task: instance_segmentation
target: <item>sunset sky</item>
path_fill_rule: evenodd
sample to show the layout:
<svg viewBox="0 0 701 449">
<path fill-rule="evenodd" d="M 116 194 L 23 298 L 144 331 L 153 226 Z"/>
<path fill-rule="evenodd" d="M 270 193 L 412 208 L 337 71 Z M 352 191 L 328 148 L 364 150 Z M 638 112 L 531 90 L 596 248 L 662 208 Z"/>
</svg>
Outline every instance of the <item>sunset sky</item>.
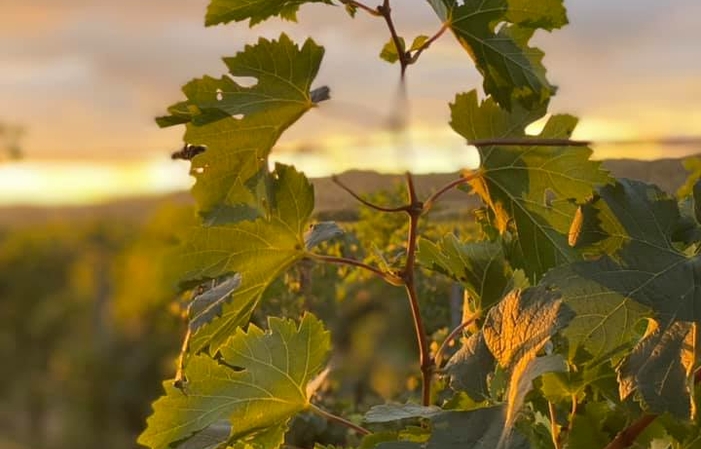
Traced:
<svg viewBox="0 0 701 449">
<path fill-rule="evenodd" d="M 410 131 L 399 139 L 386 129 L 395 103 L 399 68 L 380 61 L 377 56 L 388 35 L 383 21 L 360 14 L 352 21 L 340 7 L 302 6 L 299 24 L 272 20 L 251 30 L 243 23 L 207 28 L 203 24 L 207 0 L 0 0 L 0 122 L 24 127 L 22 162 L 0 161 L 0 204 L 70 204 L 99 201 L 110 197 L 172 191 L 190 186 L 186 163 L 170 161 L 169 154 L 180 147 L 183 127 L 160 130 L 153 121 L 168 105 L 183 98 L 180 87 L 191 78 L 207 74 L 218 76 L 225 72 L 221 56 L 231 56 L 261 35 L 276 38 L 282 30 L 299 42 L 310 35 L 327 50 L 316 84 L 332 88 L 332 99 L 311 112 L 286 134 L 273 155 L 315 177 L 353 168 L 419 172 L 452 171 L 476 163 L 476 155 L 448 128 L 448 103 L 456 94 L 482 84 L 464 49 L 447 33 L 408 72 Z M 560 87 L 549 110 L 575 114 L 582 119 L 574 137 L 601 141 L 701 135 L 701 2 L 697 0 L 566 0 L 571 25 L 555 32 L 537 34 L 535 41 L 545 52 L 549 79 Z M 394 0 L 397 27 L 406 38 L 435 32 L 441 25 L 425 1 Z M 598 145 L 595 149 L 596 158 L 625 157 L 651 159 L 701 152 L 697 145 L 675 147 Z"/>
</svg>

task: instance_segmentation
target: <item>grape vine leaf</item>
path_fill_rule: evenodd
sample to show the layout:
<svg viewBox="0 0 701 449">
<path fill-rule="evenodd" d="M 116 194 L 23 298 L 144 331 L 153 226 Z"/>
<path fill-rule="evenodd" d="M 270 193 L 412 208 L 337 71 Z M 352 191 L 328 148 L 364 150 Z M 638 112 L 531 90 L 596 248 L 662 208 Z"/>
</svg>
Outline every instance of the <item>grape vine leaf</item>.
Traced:
<svg viewBox="0 0 701 449">
<path fill-rule="evenodd" d="M 588 402 L 574 416 L 570 428 L 567 447 L 573 449 L 588 449 L 596 447 L 606 447 L 611 441 L 611 436 L 603 428 L 608 415 L 612 412 L 610 405 L 604 402 Z"/>
<path fill-rule="evenodd" d="M 619 388 L 621 400 L 637 392 L 649 412 L 659 414 L 668 412 L 681 419 L 687 419 L 691 416 L 693 400 L 688 379 L 694 367 L 695 360 L 694 355 L 696 351 L 692 324 L 687 322 L 676 322 L 663 331 L 654 321 L 654 330 L 641 340 L 619 367 Z"/>
<path fill-rule="evenodd" d="M 701 257 L 679 251 L 672 238 L 681 217 L 676 202 L 657 187 L 636 181 L 620 180 L 617 184 L 601 188 L 598 193 L 600 198 L 596 205 L 601 219 L 595 230 L 582 232 L 604 232 L 600 244 L 607 248 L 616 248 L 616 253 L 612 255 L 605 254 L 597 259 L 577 262 L 554 270 L 543 279 L 542 283 L 560 290 L 565 301 L 577 313 L 576 317 L 564 334 L 568 338 L 571 350 L 581 347 L 586 350 L 595 362 L 613 357 L 622 349 L 638 344 L 619 367 L 619 376 L 626 381 L 621 388 L 622 395 L 637 390 L 648 407 L 680 414 L 685 410 L 679 403 L 672 403 L 662 396 L 665 391 L 683 392 L 688 390 L 683 376 L 678 373 L 688 372 L 684 360 L 690 357 L 688 351 L 680 353 L 676 348 L 680 343 L 679 323 L 699 323 L 701 319 L 698 305 L 701 300 L 701 288 L 698 280 L 701 276 Z M 654 319 L 658 326 L 658 332 L 641 338 L 639 323 L 642 319 Z M 630 366 L 642 367 L 639 361 L 642 357 L 647 360 L 641 377 L 627 375 L 623 370 Z M 670 374 L 662 384 L 653 376 Z M 679 400 L 688 404 L 688 396 L 677 396 Z"/>
<path fill-rule="evenodd" d="M 549 0 L 545 2 L 534 2 L 526 0 L 428 0 L 438 17 L 446 24 L 472 58 L 477 68 L 484 78 L 484 90 L 506 109 L 512 109 L 514 99 L 527 109 L 536 109 L 547 104 L 549 99 L 555 92 L 556 88 L 548 82 L 542 62 L 543 54 L 541 50 L 529 46 L 529 41 L 536 30 L 540 28 L 550 31 L 563 26 L 567 23 L 566 12 L 562 0 Z"/>
<path fill-rule="evenodd" d="M 232 427 L 229 440 L 281 438 L 286 423 L 294 415 L 311 407 L 305 386 L 322 370 L 330 348 L 330 338 L 322 323 L 311 314 L 305 314 L 298 327 L 292 320 L 269 318 L 268 323 L 269 330 L 265 332 L 254 325 L 249 325 L 247 333 L 240 329 L 220 348 L 221 362 L 203 354 L 193 356 L 188 366 L 190 377 L 186 394 L 173 386 L 171 382 L 164 382 L 165 394 L 153 404 L 154 413 L 147 419 L 147 427 L 137 442 L 153 449 L 166 449 L 214 425 L 220 425 L 223 419 L 228 420 Z"/>
<path fill-rule="evenodd" d="M 513 272 L 506 259 L 502 245 L 496 242 L 460 242 L 454 234 L 449 234 L 434 244 L 426 239 L 419 240 L 418 247 L 417 260 L 422 266 L 442 273 L 461 283 L 481 310 L 486 310 L 501 299 L 511 286 L 513 277 Z"/>
<path fill-rule="evenodd" d="M 193 333 L 190 343 L 190 351 L 196 353 L 208 345 L 214 354 L 236 328 L 245 325 L 266 287 L 280 274 L 305 255 L 304 233 L 313 208 L 313 188 L 306 177 L 292 167 L 278 164 L 273 174 L 274 182 L 273 186 L 274 200 L 278 207 L 269 219 L 262 217 L 252 221 L 246 221 L 210 226 L 199 226 L 191 232 L 180 255 L 173 261 L 183 280 L 200 282 L 205 279 L 214 279 L 235 273 L 240 277 L 240 286 L 234 290 L 231 298 L 224 303 L 220 317 Z"/>
<path fill-rule="evenodd" d="M 487 146 L 478 148 L 481 158 L 481 167 L 469 182 L 474 193 L 478 194 L 491 211 L 497 228 L 502 234 L 515 230 L 519 236 L 516 243 L 521 266 L 531 280 L 540 278 L 548 269 L 580 258 L 579 253 L 568 244 L 569 228 L 579 203 L 583 203 L 593 195 L 594 188 L 610 181 L 608 174 L 600 168 L 601 162 L 590 161 L 591 149 L 583 147 L 511 146 Z M 516 105 L 511 113 L 503 110 L 491 98 L 478 103 L 477 93 L 473 91 L 458 95 L 451 107 L 451 127 L 468 140 L 500 138 L 524 138 L 526 126 L 544 115 L 546 109 L 528 111 Z M 545 138 L 569 138 L 578 120 L 568 115 L 556 115 L 549 118 L 538 137 Z"/>
<path fill-rule="evenodd" d="M 490 376 L 494 371 L 496 361 L 494 357 L 487 347 L 482 333 L 477 333 L 472 335 L 465 341 L 461 347 L 449 360 L 444 369 L 444 371 L 449 378 L 450 386 L 453 390 L 465 392 L 469 397 L 478 402 L 489 398 L 488 380 Z"/>
<path fill-rule="evenodd" d="M 317 3 L 332 4 L 331 0 L 211 0 L 207 10 L 205 25 L 208 26 L 228 23 L 232 21 L 241 22 L 239 21 L 249 20 L 249 26 L 251 27 L 272 17 L 277 16 L 283 19 L 291 21 L 297 21 L 296 14 L 300 6 L 306 3 Z"/>
<path fill-rule="evenodd" d="M 502 367 L 512 369 L 523 359 L 533 358 L 556 333 L 567 326 L 574 316 L 573 312 L 563 301 L 559 293 L 539 286 L 528 288 L 524 290 L 515 290 L 505 297 L 501 302 L 491 309 L 485 320 L 482 330 L 487 347 Z"/>
<path fill-rule="evenodd" d="M 268 170 L 268 157 L 273 146 L 283 132 L 315 104 L 310 87 L 318 71 L 324 51 L 309 38 L 300 49 L 283 33 L 276 42 L 261 38 L 256 45 L 248 45 L 234 57 L 224 59 L 230 73 L 217 79 L 208 76 L 190 82 L 183 87 L 187 100 L 169 107 L 169 117 L 162 117 L 157 120 L 160 126 L 186 123 L 185 142 L 206 147 L 206 151 L 194 157 L 191 162 L 191 174 L 197 179 L 192 191 L 200 213 L 209 224 L 232 221 L 249 220 L 268 215 L 272 207 L 269 189 L 271 179 Z M 256 84 L 248 87 L 240 85 L 236 77 L 247 77 L 255 80 Z"/>
</svg>

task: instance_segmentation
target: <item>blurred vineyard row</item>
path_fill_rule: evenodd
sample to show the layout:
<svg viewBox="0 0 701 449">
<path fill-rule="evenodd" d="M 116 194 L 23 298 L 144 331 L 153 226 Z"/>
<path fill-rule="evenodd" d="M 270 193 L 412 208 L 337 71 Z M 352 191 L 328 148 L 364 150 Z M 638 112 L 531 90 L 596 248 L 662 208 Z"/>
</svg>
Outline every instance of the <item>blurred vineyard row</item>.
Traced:
<svg viewBox="0 0 701 449">
<path fill-rule="evenodd" d="M 161 379 L 171 378 L 185 326 L 180 314 L 188 294 L 177 295 L 177 274 L 169 271 L 168 258 L 195 218 L 189 206 L 162 206 L 146 223 L 110 218 L 43 224 L 0 230 L 0 360 L 4 361 L 3 379 L 0 383 L 0 449 L 130 448 L 145 425 L 151 401 L 161 393 Z M 329 322 L 338 356 L 332 361 L 336 369 L 318 398 L 327 408 L 359 413 L 387 398 L 402 400 L 398 392 L 417 384 L 411 364 L 417 358 L 410 314 L 403 289 L 390 286 L 360 271 L 303 261 L 269 288 L 253 319 L 264 327 L 268 313 L 296 317 L 308 309 Z M 402 214 L 386 215 L 363 209 L 357 222 L 343 224 L 346 234 L 326 244 L 327 253 L 360 259 L 378 266 L 401 265 L 407 220 Z M 460 323 L 461 295 L 447 279 L 434 283 L 419 282 L 429 332 L 444 335 L 450 323 Z M 322 435 L 330 443 L 341 441 L 344 431 L 310 416 L 297 419 L 290 437 L 299 448 L 312 436 Z M 424 222 L 423 233 L 436 236 L 457 227 L 466 236 L 473 230 L 461 220 Z M 396 205 L 404 198 L 400 189 L 371 195 L 373 202 Z M 323 401 L 333 391 L 334 403 Z"/>
</svg>

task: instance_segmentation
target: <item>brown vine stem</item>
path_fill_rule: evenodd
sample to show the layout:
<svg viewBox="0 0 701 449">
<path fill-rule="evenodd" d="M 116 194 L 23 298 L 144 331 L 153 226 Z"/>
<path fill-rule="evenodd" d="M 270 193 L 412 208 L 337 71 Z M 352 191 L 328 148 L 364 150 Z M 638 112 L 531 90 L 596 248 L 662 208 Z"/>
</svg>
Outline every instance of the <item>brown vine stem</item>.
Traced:
<svg viewBox="0 0 701 449">
<path fill-rule="evenodd" d="M 422 404 L 426 406 L 430 405 L 431 389 L 431 378 L 434 366 L 434 361 L 430 356 L 430 351 L 419 305 L 418 296 L 416 289 L 415 275 L 416 246 L 418 234 L 418 221 L 423 212 L 423 204 L 418 199 L 412 176 L 409 172 L 406 175 L 410 206 L 407 211 L 410 218 L 410 223 L 408 237 L 406 263 L 402 275 L 410 304 L 419 351 L 419 359 L 422 378 Z"/>
<path fill-rule="evenodd" d="M 386 272 L 357 260 L 342 257 L 330 256 L 307 252 L 306 256 L 312 260 L 339 265 L 346 265 L 361 268 L 374 274 L 382 279 L 389 284 L 395 286 L 403 286 L 404 282 L 403 279 L 390 273 Z"/>
<path fill-rule="evenodd" d="M 340 181 L 340 179 L 335 175 L 331 177 L 332 181 L 348 193 L 354 198 L 361 203 L 366 206 L 378 211 L 394 213 L 395 212 L 406 212 L 410 206 L 406 205 L 397 207 L 387 207 L 374 204 L 366 200 L 356 193 L 351 189 Z"/>
<path fill-rule="evenodd" d="M 310 407 L 312 411 L 329 420 L 330 421 L 340 424 L 353 430 L 363 435 L 368 435 L 372 432 L 347 420 L 341 417 L 326 411 L 315 405 L 310 403 Z"/>
<path fill-rule="evenodd" d="M 410 56 L 403 47 L 401 40 L 396 30 L 393 20 L 391 12 L 390 0 L 383 0 L 383 4 L 377 7 L 377 11 L 384 19 L 390 32 L 393 43 L 394 43 L 401 69 L 401 79 L 404 83 L 406 69 L 411 62 L 410 60 Z"/>
<path fill-rule="evenodd" d="M 447 348 L 451 341 L 453 341 L 458 335 L 461 332 L 467 327 L 471 325 L 478 317 L 479 319 L 479 314 L 475 314 L 475 315 L 466 320 L 456 327 L 450 333 L 442 343 L 436 352 L 434 356 L 434 362 L 435 366 L 440 367 L 442 360 L 443 354 Z"/>
<path fill-rule="evenodd" d="M 658 415 L 646 414 L 641 417 L 628 427 L 619 433 L 604 449 L 624 449 L 630 447 L 634 442 L 642 431 L 656 419 Z"/>
</svg>

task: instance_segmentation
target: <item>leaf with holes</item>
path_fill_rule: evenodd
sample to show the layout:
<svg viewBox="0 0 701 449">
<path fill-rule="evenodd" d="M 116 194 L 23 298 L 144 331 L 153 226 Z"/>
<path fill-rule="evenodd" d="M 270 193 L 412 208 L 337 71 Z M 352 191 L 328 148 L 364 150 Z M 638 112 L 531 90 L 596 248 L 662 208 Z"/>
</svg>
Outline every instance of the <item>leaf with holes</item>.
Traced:
<svg viewBox="0 0 701 449">
<path fill-rule="evenodd" d="M 331 0 L 248 0 L 244 1 L 240 0 L 211 0 L 207 10 L 206 19 L 205 24 L 208 26 L 227 23 L 234 21 L 238 22 L 248 20 L 251 27 L 272 17 L 277 16 L 285 20 L 296 21 L 296 14 L 300 6 L 307 3 L 317 3 L 332 4 Z"/>
<path fill-rule="evenodd" d="M 230 441 L 260 438 L 262 433 L 268 439 L 278 435 L 281 444 L 285 425 L 294 415 L 309 408 L 310 404 L 306 387 L 323 368 L 330 348 L 330 337 L 320 321 L 308 313 L 297 327 L 293 321 L 273 318 L 268 321 L 269 330 L 265 332 L 252 324 L 246 333 L 239 328 L 221 349 L 221 361 L 202 354 L 193 357 L 188 367 L 189 381 L 186 394 L 172 386 L 170 382 L 164 382 L 166 394 L 153 404 L 154 413 L 148 419 L 146 429 L 139 438 L 139 443 L 154 449 L 167 449 L 172 443 L 190 438 L 213 425 L 220 425 L 225 418 L 231 425 Z"/>
<path fill-rule="evenodd" d="M 545 69 L 542 63 L 543 51 L 529 46 L 529 41 L 537 29 L 550 30 L 564 26 L 567 22 L 566 13 L 562 0 L 549 0 L 545 2 L 535 2 L 527 0 L 429 0 L 439 18 L 446 24 L 471 57 L 484 79 L 484 91 L 495 98 L 498 103 L 508 109 L 515 107 L 514 100 L 528 109 L 537 109 L 546 104 L 556 89 L 546 80 Z"/>
<path fill-rule="evenodd" d="M 284 131 L 315 105 L 310 87 L 317 73 L 324 50 L 309 39 L 300 49 L 283 33 L 276 42 L 261 38 L 256 45 L 249 45 L 234 57 L 224 59 L 230 73 L 218 79 L 207 77 L 191 81 L 183 89 L 187 100 L 170 107 L 170 116 L 158 119 L 162 127 L 185 122 L 186 130 L 184 140 L 190 144 L 207 147 L 205 151 L 191 160 L 191 173 L 197 180 L 192 189 L 200 213 L 210 224 L 253 219 L 270 214 L 276 205 L 271 203 L 268 157 L 273 146 Z M 236 77 L 246 77 L 255 80 L 255 85 L 247 87 Z"/>
<path fill-rule="evenodd" d="M 486 146 L 479 148 L 482 164 L 477 175 L 469 182 L 473 190 L 490 209 L 497 228 L 502 234 L 513 232 L 517 233 L 516 251 L 520 256 L 520 265 L 531 280 L 540 278 L 548 269 L 580 258 L 578 252 L 568 244 L 568 237 L 571 223 L 579 203 L 583 203 L 593 195 L 594 188 L 610 181 L 608 174 L 600 168 L 601 163 L 589 160 L 592 151 L 585 147 L 509 146 Z M 544 115 L 544 109 L 528 111 L 516 105 L 512 112 L 503 111 L 491 98 L 479 103 L 475 91 L 457 96 L 451 107 L 451 127 L 468 140 L 491 138 L 525 138 L 525 127 Z M 578 120 L 568 115 L 551 116 L 538 136 L 542 138 L 569 138 Z"/>
</svg>

